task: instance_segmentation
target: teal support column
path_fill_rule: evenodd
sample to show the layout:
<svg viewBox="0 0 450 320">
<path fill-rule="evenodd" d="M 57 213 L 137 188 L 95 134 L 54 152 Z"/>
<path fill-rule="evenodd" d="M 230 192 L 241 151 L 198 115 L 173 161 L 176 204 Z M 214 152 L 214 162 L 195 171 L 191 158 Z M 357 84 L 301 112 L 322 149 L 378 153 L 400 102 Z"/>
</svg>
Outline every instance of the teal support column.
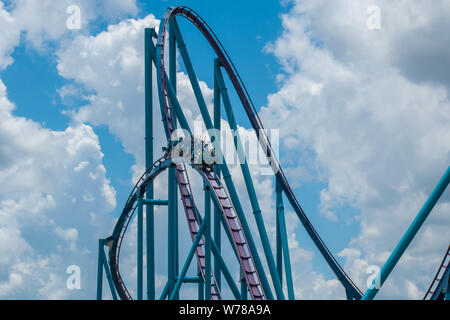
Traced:
<svg viewBox="0 0 450 320">
<path fill-rule="evenodd" d="M 168 216 L 168 294 L 170 298 L 174 287 L 175 277 L 176 277 L 175 270 L 175 238 L 174 234 L 176 233 L 175 226 L 175 221 L 176 217 L 175 210 L 175 203 L 176 199 L 173 198 L 174 192 L 175 187 L 176 189 L 175 180 L 175 167 L 170 165 L 169 170 L 168 193 L 169 193 Z"/>
<path fill-rule="evenodd" d="M 178 293 L 181 286 L 184 281 L 187 272 L 191 263 L 196 250 L 199 243 L 203 234 L 205 233 L 205 229 L 207 229 L 207 225 L 210 218 L 206 217 L 205 218 L 200 226 L 200 227 L 197 234 L 194 239 L 193 243 L 187 257 L 183 267 L 175 285 L 174 289 L 170 297 L 170 300 L 174 300 Z M 199 281 L 202 282 L 202 280 Z"/>
<path fill-rule="evenodd" d="M 167 282 L 163 289 L 161 294 L 159 300 L 165 300 L 168 294 L 169 287 L 169 283 Z"/>
<path fill-rule="evenodd" d="M 143 300 L 143 210 L 142 197 L 139 197 L 138 200 L 137 226 L 137 300 Z"/>
<path fill-rule="evenodd" d="M 103 261 L 101 252 L 102 252 L 104 245 L 104 241 L 103 239 L 99 239 L 98 244 L 98 264 L 97 283 L 97 295 L 96 299 L 98 300 L 102 300 L 103 280 Z"/>
<path fill-rule="evenodd" d="M 175 37 L 173 29 L 173 24 L 176 23 L 174 18 L 174 20 L 170 22 L 169 29 L 169 79 L 173 89 L 176 95 L 177 89 L 177 66 L 176 62 L 177 58 L 176 43 Z M 173 227 L 173 249 L 174 277 L 178 276 L 179 267 L 178 256 L 178 192 L 176 186 L 172 191 L 169 201 L 173 201 L 173 207 L 174 205 L 173 214 L 174 214 L 173 221 L 174 226 Z M 169 171 L 169 179 L 176 181 L 175 169 L 173 172 Z M 177 119 L 175 113 L 173 117 L 175 125 L 176 127 Z M 174 297 L 177 301 L 179 299 L 178 294 Z"/>
<path fill-rule="evenodd" d="M 206 223 L 205 232 L 205 300 L 211 300 L 211 276 L 212 272 L 211 267 L 211 192 L 206 182 L 204 184 L 205 210 L 205 216 L 204 223 Z"/>
<path fill-rule="evenodd" d="M 282 250 L 282 246 L 280 229 L 280 225 L 278 215 L 276 217 L 276 258 L 277 268 L 280 280 L 281 285 L 283 285 L 283 263 L 282 258 L 283 260 Z M 277 180 L 276 176 L 274 180 Z M 278 208 L 278 204 L 277 202 L 277 206 Z"/>
<path fill-rule="evenodd" d="M 198 283 L 198 299 L 199 301 L 204 300 L 204 282 L 203 280 Z M 202 277 L 201 272 L 199 266 L 197 270 L 198 276 Z"/>
<path fill-rule="evenodd" d="M 219 139 L 218 144 L 221 144 L 220 140 L 221 126 L 221 114 L 220 93 L 219 89 L 215 75 L 219 61 L 216 58 L 214 61 L 214 127 L 219 135 L 216 139 Z M 219 208 L 215 204 L 214 217 L 214 241 L 216 245 L 219 252 L 221 252 L 221 217 L 220 219 L 221 212 Z M 219 290 L 221 290 L 221 274 L 220 265 L 216 257 L 214 260 L 214 271 L 215 277 Z M 220 180 L 221 177 L 220 166 L 216 165 L 214 169 Z"/>
<path fill-rule="evenodd" d="M 241 270 L 241 276 L 240 274 L 241 282 L 241 300 L 248 300 L 248 289 L 244 275 L 242 269 Z"/>
<path fill-rule="evenodd" d="M 221 169 L 232 201 L 235 206 L 236 211 L 242 224 L 242 227 L 248 241 L 249 248 L 255 261 L 255 265 L 267 298 L 271 300 L 273 297 L 266 275 L 253 239 L 241 204 L 228 167 L 224 158 L 221 167 Z M 183 60 L 197 101 L 206 127 L 209 130 L 214 129 L 214 127 L 196 76 L 180 31 L 176 23 L 174 23 L 174 28 L 176 39 L 179 44 L 180 53 Z M 174 93 L 170 85 L 167 86 L 169 98 L 174 104 L 182 128 L 191 132 Z M 274 280 L 277 295 L 280 299 L 284 299 L 284 297 L 275 268 L 275 274 L 271 276 Z M 275 265 L 272 254 L 272 270 Z"/>
<path fill-rule="evenodd" d="M 362 300 L 369 300 L 373 299 L 407 248 L 423 224 L 438 200 L 450 182 L 450 166 L 449 166 L 433 191 L 402 238 L 383 266 L 379 274 L 372 284 L 371 288 L 368 289 L 362 298 Z"/>
<path fill-rule="evenodd" d="M 232 109 L 230 101 L 220 67 L 216 73 L 216 77 L 220 90 L 220 92 L 224 107 L 230 127 L 234 132 L 234 144 L 239 157 L 241 170 L 244 177 L 244 181 L 248 192 L 255 219 L 260 236 L 267 262 L 278 299 L 284 300 L 284 294 L 278 272 L 272 252 L 272 251 L 258 201 L 256 192 L 247 162 L 244 151 L 238 131 L 237 124 Z"/>
<path fill-rule="evenodd" d="M 153 165 L 153 66 L 151 54 L 151 47 L 153 46 L 152 37 L 155 32 L 154 28 L 146 28 L 145 31 L 145 157 L 146 169 Z M 155 300 L 155 255 L 154 214 L 154 207 L 151 205 L 146 205 L 146 250 L 147 272 L 147 300 Z M 154 195 L 154 188 L 152 183 L 147 189 L 146 194 L 146 199 L 153 199 Z"/>
<path fill-rule="evenodd" d="M 175 36 L 173 30 L 173 23 L 176 23 L 174 18 L 174 20 L 170 22 L 169 31 L 169 79 L 176 94 L 177 91 L 177 53 Z M 175 238 L 174 251 L 175 255 L 174 259 L 175 267 L 175 276 L 178 276 L 179 268 L 179 257 L 178 224 L 178 191 L 176 187 L 173 192 L 173 199 L 175 199 L 174 209 L 175 215 L 174 219 L 175 226 L 174 224 Z M 173 118 L 176 126 L 177 119 L 175 114 Z M 174 173 L 173 179 L 175 179 L 176 184 L 176 178 Z M 176 298 L 178 301 L 178 296 Z"/>
<path fill-rule="evenodd" d="M 178 192 L 176 186 L 172 191 L 169 201 L 173 201 L 173 207 L 174 205 L 173 214 L 174 214 L 173 221 L 173 256 L 174 254 L 173 261 L 174 265 L 173 267 L 174 277 L 178 277 L 179 267 L 179 258 L 178 250 L 179 252 L 178 229 Z M 173 28 L 173 24 L 176 23 L 175 19 L 170 22 L 169 29 L 169 79 L 175 94 L 177 90 L 176 77 L 176 42 L 174 33 Z M 174 180 L 176 185 L 176 173 L 174 169 L 173 171 L 169 171 L 169 179 Z M 173 115 L 175 126 L 177 122 L 176 115 Z M 179 299 L 178 293 L 174 298 L 177 300 Z"/>
<path fill-rule="evenodd" d="M 103 263 L 103 267 L 106 273 L 108 282 L 113 299 L 113 300 L 117 300 L 117 294 L 115 290 L 114 284 L 112 278 L 111 272 L 109 267 L 105 252 L 104 253 L 104 249 L 102 246 L 101 251 L 102 259 Z M 105 244 L 105 240 L 103 240 L 103 245 Z"/>
<path fill-rule="evenodd" d="M 281 184 L 278 178 L 276 178 L 276 196 L 277 218 L 277 225 L 279 228 L 279 233 L 282 251 L 282 256 L 284 256 L 285 268 L 287 289 L 288 291 L 288 296 L 290 300 L 295 300 L 295 298 L 293 282 L 291 266 L 289 249 L 285 219 Z M 281 275 L 280 278 L 281 281 Z"/>
</svg>

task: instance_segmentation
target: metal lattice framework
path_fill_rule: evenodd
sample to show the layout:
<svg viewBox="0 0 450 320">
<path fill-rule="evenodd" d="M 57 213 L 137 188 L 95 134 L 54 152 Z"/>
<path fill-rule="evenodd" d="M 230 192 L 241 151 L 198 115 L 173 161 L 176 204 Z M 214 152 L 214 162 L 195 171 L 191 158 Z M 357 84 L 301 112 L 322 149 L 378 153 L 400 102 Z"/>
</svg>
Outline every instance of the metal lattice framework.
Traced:
<svg viewBox="0 0 450 320">
<path fill-rule="evenodd" d="M 179 290 L 184 282 L 199 283 L 199 299 L 218 300 L 222 298 L 222 276 L 236 299 L 247 299 L 248 295 L 254 300 L 269 299 L 285 299 L 282 280 L 286 279 L 288 298 L 295 299 L 289 251 L 284 214 L 283 195 L 288 201 L 319 251 L 344 288 L 348 299 L 362 299 L 363 295 L 334 257 L 313 226 L 294 195 L 243 82 L 225 49 L 208 24 L 193 9 L 183 6 L 168 9 L 161 20 L 159 30 L 145 29 L 146 121 L 146 171 L 137 182 L 130 195 L 110 237 L 100 240 L 97 299 L 102 297 L 102 275 L 105 268 L 113 298 L 133 299 L 122 278 L 119 267 L 121 246 L 130 222 L 137 216 L 137 299 L 143 299 L 143 251 L 144 241 L 143 228 L 144 220 L 142 208 L 146 207 L 147 285 L 147 299 L 156 299 L 155 284 L 155 238 L 154 205 L 168 206 L 168 260 L 167 283 L 160 295 L 160 299 L 179 299 Z M 177 127 L 193 135 L 176 92 L 176 49 L 177 45 L 202 116 L 205 127 L 209 130 L 220 130 L 222 104 L 231 129 L 237 131 L 238 125 L 235 119 L 222 70 L 226 73 L 255 132 L 274 174 L 276 203 L 276 222 L 277 238 L 275 258 L 270 244 L 254 184 L 244 155 L 240 165 L 258 233 L 252 234 L 238 193 L 228 166 L 222 154 L 219 139 L 210 137 L 222 161 L 209 165 L 193 161 L 186 163 L 171 156 L 177 142 L 173 138 Z M 212 119 L 198 82 L 188 51 L 177 22 L 177 17 L 184 18 L 194 25 L 208 42 L 217 57 L 214 61 L 214 115 Z M 163 157 L 154 162 L 153 157 L 152 74 L 153 64 L 156 68 L 159 103 L 168 145 Z M 178 195 L 182 203 L 192 243 L 191 249 L 180 271 L 178 257 Z M 223 227 L 241 269 L 241 288 L 239 289 L 221 254 L 221 231 Z M 186 166 L 191 166 L 204 181 L 205 212 L 202 216 L 197 207 Z M 153 182 L 164 169 L 169 171 L 168 200 L 154 200 Z M 265 270 L 254 238 L 259 236 L 269 272 Z M 195 255 L 197 263 L 198 276 L 188 277 L 187 272 Z M 436 201 L 447 185 L 450 174 L 448 169 L 440 187 Z M 242 143 L 238 133 L 233 143 L 236 150 L 242 156 Z M 104 246 L 109 246 L 109 260 L 105 255 Z M 424 209 L 427 216 L 435 202 Z M 214 212 L 210 212 L 212 201 Z M 386 279 L 382 274 L 382 283 Z"/>
</svg>

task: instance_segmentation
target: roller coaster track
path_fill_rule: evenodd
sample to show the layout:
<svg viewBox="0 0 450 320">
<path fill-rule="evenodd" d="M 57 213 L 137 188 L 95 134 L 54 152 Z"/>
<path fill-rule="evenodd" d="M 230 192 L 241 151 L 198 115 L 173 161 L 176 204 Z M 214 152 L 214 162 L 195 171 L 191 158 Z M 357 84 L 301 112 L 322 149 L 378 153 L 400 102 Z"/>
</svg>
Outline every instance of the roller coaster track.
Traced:
<svg viewBox="0 0 450 320">
<path fill-rule="evenodd" d="M 448 272 L 450 261 L 450 244 L 449 246 L 437 272 L 424 297 L 423 300 L 431 300 L 438 299 L 441 293 L 439 289 L 441 282 L 445 281 L 449 281 L 448 276 Z"/>
<path fill-rule="evenodd" d="M 128 199 L 111 237 L 107 240 L 111 241 L 110 246 L 110 266 L 114 283 L 120 298 L 127 300 L 132 298 L 122 279 L 119 269 L 119 260 L 122 243 L 130 222 L 131 222 L 135 213 L 138 197 L 143 196 L 148 187 L 159 174 L 170 166 L 175 164 L 171 160 L 163 157 L 155 162 L 140 178 L 133 189 Z M 184 207 L 192 240 L 194 240 L 200 225 L 197 209 L 193 201 L 192 195 L 188 178 L 184 165 L 177 164 L 177 177 Z M 196 249 L 197 258 L 203 279 L 206 275 L 205 270 L 204 236 Z M 213 275 L 211 275 L 213 280 L 211 291 L 212 299 L 217 301 L 220 297 L 220 292 Z"/>
<path fill-rule="evenodd" d="M 169 142 L 176 127 L 171 101 L 169 97 L 169 87 L 165 69 L 165 51 L 168 26 L 171 20 L 178 16 L 186 18 L 202 33 L 215 52 L 222 66 L 226 71 L 252 125 L 269 162 L 285 193 L 288 200 L 311 238 L 322 255 L 345 289 L 348 299 L 360 299 L 362 294 L 342 268 L 326 246 L 307 217 L 297 200 L 277 159 L 250 97 L 241 78 L 227 53 L 217 37 L 205 21 L 193 9 L 183 6 L 168 9 L 161 21 L 158 36 L 156 51 L 156 59 L 160 104 L 166 136 Z M 220 180 L 213 170 L 194 166 L 207 183 L 212 193 L 214 202 L 222 213 L 233 247 L 238 259 L 252 299 L 263 299 L 267 298 L 262 286 L 249 245 L 234 206 Z M 109 239 L 109 261 L 114 285 L 121 299 L 131 299 L 131 296 L 122 279 L 119 270 L 119 259 L 121 245 L 126 231 L 136 209 L 136 203 L 139 196 L 143 196 L 147 187 L 159 173 L 174 164 L 170 158 L 161 158 L 152 165 L 141 177 L 131 193 L 116 225 L 113 234 Z M 184 163 L 176 163 L 176 176 L 192 240 L 198 231 L 200 223 L 198 212 L 195 206 L 190 184 Z M 205 239 L 201 240 L 196 251 L 196 255 L 203 279 L 209 275 L 205 275 L 205 265 L 203 247 Z M 216 281 L 211 274 L 211 295 L 213 299 L 220 299 L 220 294 Z"/>
</svg>

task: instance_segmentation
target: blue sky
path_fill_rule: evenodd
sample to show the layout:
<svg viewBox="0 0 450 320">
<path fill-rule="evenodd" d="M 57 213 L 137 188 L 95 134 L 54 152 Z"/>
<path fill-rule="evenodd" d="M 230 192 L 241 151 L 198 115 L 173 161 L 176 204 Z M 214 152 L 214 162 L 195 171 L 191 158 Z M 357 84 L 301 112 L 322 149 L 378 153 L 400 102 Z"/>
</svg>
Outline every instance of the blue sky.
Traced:
<svg viewBox="0 0 450 320">
<path fill-rule="evenodd" d="M 17 237 L 23 248 L 14 255 L 0 246 L 0 298 L 89 298 L 94 297 L 96 238 L 108 236 L 130 192 L 135 179 L 143 170 L 142 28 L 157 23 L 168 6 L 187 5 L 193 8 L 210 24 L 236 65 L 263 121 L 268 127 L 280 129 L 280 159 L 299 201 L 327 245 L 364 291 L 367 266 L 382 264 L 450 161 L 448 79 L 424 66 L 435 64 L 430 57 L 439 57 L 446 66 L 450 60 L 448 49 L 432 31 L 448 26 L 443 14 L 450 11 L 444 0 L 436 5 L 442 9 L 426 9 L 426 2 L 420 1 L 406 12 L 404 2 L 377 1 L 383 14 L 380 30 L 371 30 L 366 26 L 368 1 L 356 3 L 316 1 L 251 1 L 226 3 L 213 1 L 79 1 L 83 21 L 81 30 L 67 30 L 65 26 L 67 2 L 30 2 L 0 1 L 0 26 L 9 32 L 0 42 L 0 78 L 6 90 L 0 97 L 0 108 L 8 120 L 0 133 L 6 151 L 0 151 L 0 181 L 29 179 L 36 188 L 14 182 L 9 190 L 0 188 L 0 215 L 4 218 L 1 237 Z M 433 218 L 413 245 L 410 256 L 387 286 L 385 298 L 417 298 L 431 279 L 434 267 L 449 239 L 438 239 L 437 233 L 448 234 L 448 191 Z M 297 298 L 342 298 L 342 291 L 293 213 L 288 209 Z M 185 21 L 179 22 L 199 79 L 204 82 L 207 98 L 212 85 L 212 53 L 198 31 Z M 65 289 L 65 269 L 70 261 L 83 267 L 83 290 L 76 292 Z M 183 78 L 184 69 L 179 59 L 180 90 L 186 96 L 182 101 L 193 117 L 197 115 Z M 271 189 L 259 191 L 269 227 L 273 213 Z M 244 131 L 250 127 L 236 97 L 231 98 Z M 27 206 L 26 199 L 32 199 L 43 206 L 30 207 L 19 214 L 22 205 Z M 45 279 L 27 288 L 24 284 L 28 279 Z M 262 186 L 270 180 L 255 176 L 256 183 Z M 132 263 L 128 263 L 128 278 L 133 279 Z M 410 46 L 410 51 L 401 50 L 398 41 Z M 53 236 L 44 240 L 38 235 L 49 232 Z M 416 36 L 411 31 L 410 25 L 416 25 Z M 425 255 L 424 248 L 435 248 Z M 421 43 L 412 41 L 418 34 Z M 402 19 L 393 19 L 400 11 Z M 30 177 L 20 175 L 30 170 Z M 29 228 L 36 222 L 40 228 Z M 132 246 L 128 257 L 133 258 Z"/>
</svg>

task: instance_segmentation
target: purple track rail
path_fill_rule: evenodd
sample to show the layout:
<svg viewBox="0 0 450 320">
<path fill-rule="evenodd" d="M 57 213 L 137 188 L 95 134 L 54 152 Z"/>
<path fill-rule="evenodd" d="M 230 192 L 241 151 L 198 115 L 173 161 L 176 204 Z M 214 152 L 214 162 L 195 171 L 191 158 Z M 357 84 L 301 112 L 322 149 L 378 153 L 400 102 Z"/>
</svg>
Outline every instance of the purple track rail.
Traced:
<svg viewBox="0 0 450 320">
<path fill-rule="evenodd" d="M 339 280 L 346 289 L 347 297 L 353 299 L 361 299 L 362 293 L 345 272 L 334 257 L 325 244 L 304 212 L 296 198 L 290 186 L 278 160 L 272 148 L 270 141 L 264 131 L 264 127 L 260 119 L 247 90 L 237 70 L 220 41 L 211 28 L 201 16 L 189 7 L 183 6 L 178 6 L 173 8 L 168 9 L 163 18 L 164 24 L 160 26 L 160 31 L 158 35 L 158 44 L 162 45 L 160 61 L 160 77 L 163 90 L 165 110 L 168 111 L 167 107 L 169 103 L 166 80 L 164 61 L 164 48 L 167 28 L 170 20 L 178 16 L 185 18 L 193 24 L 202 34 L 211 46 L 226 71 L 243 106 L 254 130 L 259 139 L 261 146 L 265 152 L 269 162 L 273 169 L 276 176 L 281 181 L 281 186 L 293 208 L 311 238 L 328 264 Z M 174 124 L 165 122 L 166 134 L 172 130 Z"/>
<path fill-rule="evenodd" d="M 426 293 L 423 299 L 424 300 L 431 299 L 432 295 L 433 296 L 434 292 L 438 286 L 442 276 L 444 275 L 450 263 L 450 244 L 440 266 L 435 276 Z"/>
<path fill-rule="evenodd" d="M 176 164 L 176 177 L 180 192 L 180 194 L 187 220 L 187 222 L 192 241 L 194 241 L 200 226 L 200 222 L 198 212 L 193 199 L 191 188 L 185 165 L 183 164 Z M 205 280 L 208 275 L 206 275 L 205 264 L 205 256 L 204 249 L 205 239 L 203 235 L 195 251 L 202 278 Z M 220 300 L 221 294 L 213 272 L 211 273 L 211 300 Z"/>
<path fill-rule="evenodd" d="M 255 264 L 239 219 L 230 199 L 217 176 L 206 170 L 198 170 L 208 183 L 216 201 L 223 215 L 232 239 L 234 248 L 237 254 L 239 262 L 243 271 L 250 295 L 253 300 L 259 300 L 266 299 Z M 158 36 L 158 44 L 162 45 L 161 54 L 161 76 L 162 92 L 164 96 L 164 112 L 163 116 L 165 124 L 166 135 L 168 139 L 171 137 L 176 127 L 172 115 L 173 111 L 169 100 L 167 84 L 165 76 L 165 69 L 164 50 L 166 42 L 167 27 L 170 20 L 170 13 L 168 18 L 166 18 L 164 25 Z M 185 169 L 184 164 L 177 164 L 177 182 L 179 186 L 185 210 L 188 220 L 188 224 L 191 231 L 191 236 L 194 236 L 192 230 L 198 230 L 199 224 L 198 218 L 195 222 L 188 219 L 195 218 L 190 212 L 192 208 L 184 204 L 194 200 L 187 190 L 191 190 L 188 178 L 180 181 L 178 172 L 185 174 Z M 202 247 L 197 250 L 197 256 L 199 260 L 199 265 L 204 268 L 203 260 L 204 256 L 199 256 L 198 251 L 202 251 Z M 211 294 L 215 293 L 215 286 L 213 281 Z M 203 246 L 202 242 L 199 247 Z"/>
</svg>

